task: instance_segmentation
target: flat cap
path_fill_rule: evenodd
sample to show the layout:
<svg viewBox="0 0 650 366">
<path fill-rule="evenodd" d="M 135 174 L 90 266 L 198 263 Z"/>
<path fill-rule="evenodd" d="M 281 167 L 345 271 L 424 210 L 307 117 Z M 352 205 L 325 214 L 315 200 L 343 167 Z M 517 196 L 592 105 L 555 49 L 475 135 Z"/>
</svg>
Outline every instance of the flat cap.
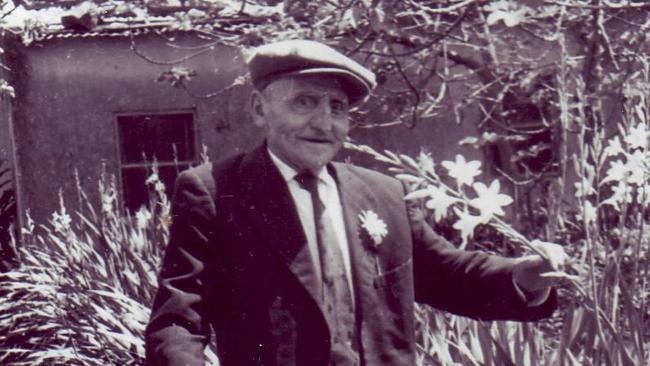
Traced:
<svg viewBox="0 0 650 366">
<path fill-rule="evenodd" d="M 261 46 L 256 49 L 248 60 L 248 65 L 253 86 L 258 90 L 262 90 L 273 81 L 281 77 L 297 75 L 307 75 L 324 74 L 336 76 L 343 82 L 344 91 L 347 93 L 350 105 L 356 104 L 365 98 L 376 85 L 374 73 L 347 56 L 324 44 L 309 40 L 287 40 Z"/>
</svg>

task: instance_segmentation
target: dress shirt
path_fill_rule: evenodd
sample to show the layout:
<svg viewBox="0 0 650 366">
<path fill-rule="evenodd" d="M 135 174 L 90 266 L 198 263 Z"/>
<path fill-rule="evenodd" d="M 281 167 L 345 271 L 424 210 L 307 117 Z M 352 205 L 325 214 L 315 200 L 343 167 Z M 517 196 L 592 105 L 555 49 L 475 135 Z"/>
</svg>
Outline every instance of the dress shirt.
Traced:
<svg viewBox="0 0 650 366">
<path fill-rule="evenodd" d="M 309 192 L 301 187 L 299 183 L 294 179 L 298 172 L 268 150 L 272 162 L 278 169 L 287 184 L 296 207 L 302 226 L 307 238 L 307 243 L 312 261 L 316 269 L 316 273 L 319 281 L 322 281 L 316 230 L 311 197 Z M 325 207 L 325 214 L 330 217 L 336 237 L 339 246 L 343 257 L 345 272 L 352 296 L 354 297 L 354 289 L 352 283 L 351 268 L 349 246 L 345 229 L 345 223 L 343 217 L 343 210 L 336 182 L 326 169 L 322 169 L 317 176 L 318 178 L 318 194 Z"/>
</svg>

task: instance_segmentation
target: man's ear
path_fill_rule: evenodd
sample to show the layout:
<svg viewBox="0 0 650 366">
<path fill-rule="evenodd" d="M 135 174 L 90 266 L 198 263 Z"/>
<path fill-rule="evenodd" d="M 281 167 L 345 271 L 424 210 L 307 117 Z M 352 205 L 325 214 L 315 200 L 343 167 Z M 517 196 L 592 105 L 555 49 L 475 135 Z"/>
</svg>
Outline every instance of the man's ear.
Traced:
<svg viewBox="0 0 650 366">
<path fill-rule="evenodd" d="M 264 114 L 264 104 L 263 97 L 258 90 L 255 90 L 251 93 L 250 104 L 253 120 L 256 126 L 261 127 L 265 125 Z"/>
</svg>

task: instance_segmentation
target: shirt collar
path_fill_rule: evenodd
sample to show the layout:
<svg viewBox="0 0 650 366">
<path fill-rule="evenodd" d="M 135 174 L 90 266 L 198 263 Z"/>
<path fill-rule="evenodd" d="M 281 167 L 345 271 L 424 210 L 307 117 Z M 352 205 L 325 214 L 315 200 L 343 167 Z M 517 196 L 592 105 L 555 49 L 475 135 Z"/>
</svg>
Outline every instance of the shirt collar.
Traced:
<svg viewBox="0 0 650 366">
<path fill-rule="evenodd" d="M 296 170 L 287 164 L 278 157 L 267 147 L 267 150 L 273 163 L 278 169 L 284 180 L 288 183 L 293 180 L 298 173 Z M 335 181 L 332 176 L 328 173 L 327 169 L 321 169 L 318 175 L 319 180 L 327 185 L 332 187 L 336 187 Z"/>
</svg>

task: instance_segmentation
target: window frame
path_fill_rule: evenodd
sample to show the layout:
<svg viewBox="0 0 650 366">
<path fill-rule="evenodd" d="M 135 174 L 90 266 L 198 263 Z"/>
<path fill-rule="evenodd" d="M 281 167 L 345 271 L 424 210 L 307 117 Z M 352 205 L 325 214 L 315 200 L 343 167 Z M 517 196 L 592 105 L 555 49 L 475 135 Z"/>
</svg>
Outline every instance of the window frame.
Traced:
<svg viewBox="0 0 650 366">
<path fill-rule="evenodd" d="M 116 153 L 118 187 L 120 194 L 120 209 L 125 212 L 129 206 L 126 201 L 124 178 L 123 171 L 127 169 L 150 168 L 154 162 L 125 163 L 123 159 L 123 150 L 120 132 L 120 125 L 119 121 L 121 117 L 158 116 L 180 114 L 187 114 L 191 115 L 191 127 L 189 133 L 190 134 L 188 142 L 192 148 L 194 158 L 190 160 L 187 159 L 174 161 L 161 161 L 156 158 L 156 163 L 158 167 L 179 167 L 179 171 L 181 171 L 187 168 L 180 169 L 181 165 L 193 166 L 197 164 L 199 160 L 199 153 L 197 113 L 196 108 L 178 108 L 166 109 L 144 110 L 133 110 L 113 112 L 113 124 Z"/>
<path fill-rule="evenodd" d="M 559 159 L 556 153 L 557 147 L 557 132 L 553 126 L 546 126 L 541 118 L 538 122 L 533 120 L 521 123 L 511 127 L 519 131 L 524 131 L 528 132 L 546 129 L 550 136 L 551 162 L 551 167 L 547 169 L 538 171 L 529 171 L 533 176 L 548 177 L 550 178 L 559 176 L 560 172 L 559 165 Z M 513 162 L 508 159 L 508 162 L 510 173 L 523 178 L 527 175 L 521 171 L 520 172 L 521 167 L 517 166 L 522 162 Z M 517 147 L 517 141 L 508 141 L 509 156 L 523 149 Z M 508 134 L 511 136 L 517 134 L 513 132 Z"/>
</svg>

